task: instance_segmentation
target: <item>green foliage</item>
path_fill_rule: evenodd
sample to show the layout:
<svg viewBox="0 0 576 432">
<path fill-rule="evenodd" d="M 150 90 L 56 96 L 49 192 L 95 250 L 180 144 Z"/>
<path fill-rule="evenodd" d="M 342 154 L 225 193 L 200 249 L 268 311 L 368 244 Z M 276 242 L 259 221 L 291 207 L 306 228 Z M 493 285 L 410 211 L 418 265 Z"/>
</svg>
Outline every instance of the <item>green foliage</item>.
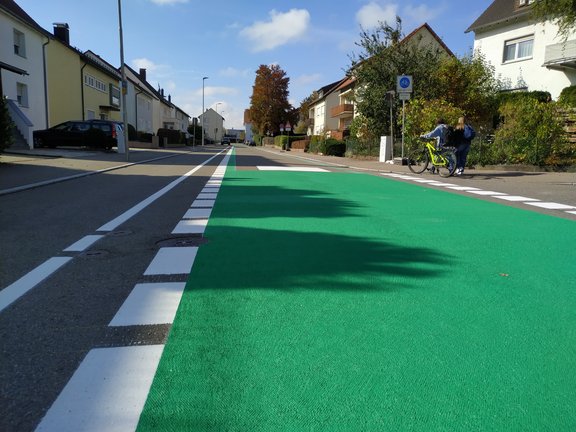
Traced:
<svg viewBox="0 0 576 432">
<path fill-rule="evenodd" d="M 128 139 L 132 141 L 133 141 L 137 140 L 138 136 L 137 132 L 135 128 L 132 124 L 128 124 Z"/>
<path fill-rule="evenodd" d="M 539 0 L 533 2 L 531 6 L 531 13 L 534 19 L 539 21 L 546 20 L 550 20 L 559 26 L 559 35 L 563 37 L 566 40 L 570 34 L 576 27 L 576 4 L 574 0 Z"/>
<path fill-rule="evenodd" d="M 541 166 L 550 163 L 557 164 L 561 158 L 576 156 L 568 143 L 558 111 L 558 103 L 544 103 L 532 98 L 525 98 L 506 102 L 499 108 L 503 120 L 496 131 L 493 145 L 491 146 L 490 159 L 495 163 L 530 164 Z"/>
<path fill-rule="evenodd" d="M 570 107 L 576 107 L 576 85 L 564 88 L 561 93 L 558 101 Z"/>
<path fill-rule="evenodd" d="M 7 104 L 4 98 L 0 94 L 0 152 L 7 148 L 11 146 L 13 142 L 13 135 L 12 130 L 14 126 L 11 118 L 8 111 Z"/>
<path fill-rule="evenodd" d="M 340 141 L 333 138 L 326 138 L 322 136 L 315 135 L 311 137 L 310 143 L 308 148 L 308 152 L 312 153 L 335 156 L 344 156 L 346 149 L 346 143 Z"/>
<path fill-rule="evenodd" d="M 179 131 L 171 129 L 161 128 L 156 132 L 160 139 L 161 146 L 163 142 L 163 138 L 167 138 L 169 144 L 181 144 L 185 142 L 185 136 L 183 137 L 184 134 Z"/>
<path fill-rule="evenodd" d="M 551 96 L 549 92 L 541 91 L 532 91 L 530 92 L 503 92 L 498 94 L 497 98 L 498 106 L 501 106 L 508 102 L 517 102 L 522 101 L 527 99 L 531 99 L 536 100 L 543 103 L 551 101 Z"/>
</svg>

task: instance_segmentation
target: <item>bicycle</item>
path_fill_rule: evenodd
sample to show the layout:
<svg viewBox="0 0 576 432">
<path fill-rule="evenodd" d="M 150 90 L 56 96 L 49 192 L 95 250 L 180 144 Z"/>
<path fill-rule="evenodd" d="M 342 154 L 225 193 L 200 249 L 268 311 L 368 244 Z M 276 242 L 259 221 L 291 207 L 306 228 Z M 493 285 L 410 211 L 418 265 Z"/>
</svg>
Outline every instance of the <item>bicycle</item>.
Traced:
<svg viewBox="0 0 576 432">
<path fill-rule="evenodd" d="M 418 148 L 412 151 L 408 154 L 407 163 L 410 171 L 416 174 L 419 174 L 425 171 L 431 162 L 432 165 L 432 173 L 436 169 L 441 177 L 449 177 L 456 171 L 456 155 L 455 148 L 445 146 L 437 149 L 431 141 L 424 138 L 419 139 L 425 143 L 425 148 Z"/>
</svg>

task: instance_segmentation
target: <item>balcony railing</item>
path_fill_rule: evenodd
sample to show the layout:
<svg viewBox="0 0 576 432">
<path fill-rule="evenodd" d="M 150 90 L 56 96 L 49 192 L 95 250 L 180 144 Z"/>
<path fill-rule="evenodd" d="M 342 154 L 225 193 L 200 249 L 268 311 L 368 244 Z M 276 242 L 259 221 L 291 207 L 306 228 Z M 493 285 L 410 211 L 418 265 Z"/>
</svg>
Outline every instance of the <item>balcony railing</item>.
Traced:
<svg viewBox="0 0 576 432">
<path fill-rule="evenodd" d="M 352 116 L 354 112 L 354 105 L 352 104 L 342 104 L 337 106 L 336 106 L 331 109 L 331 117 L 345 117 Z"/>
<path fill-rule="evenodd" d="M 554 44 L 546 46 L 544 67 L 545 66 L 552 68 L 557 67 L 565 67 L 576 68 L 576 40 L 570 40 L 563 43 Z"/>
</svg>

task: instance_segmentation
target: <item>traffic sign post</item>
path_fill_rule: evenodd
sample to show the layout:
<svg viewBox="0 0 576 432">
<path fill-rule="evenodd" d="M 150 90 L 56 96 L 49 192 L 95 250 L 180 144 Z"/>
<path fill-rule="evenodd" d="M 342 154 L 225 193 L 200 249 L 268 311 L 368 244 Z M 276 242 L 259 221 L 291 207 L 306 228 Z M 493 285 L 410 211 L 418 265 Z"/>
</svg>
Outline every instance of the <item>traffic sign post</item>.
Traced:
<svg viewBox="0 0 576 432">
<path fill-rule="evenodd" d="M 402 155 L 401 153 L 403 164 L 404 162 L 404 140 L 405 118 L 405 101 L 410 99 L 413 87 L 413 83 L 412 76 L 408 75 L 398 75 L 397 78 L 397 91 L 399 94 L 399 99 L 402 100 Z"/>
</svg>

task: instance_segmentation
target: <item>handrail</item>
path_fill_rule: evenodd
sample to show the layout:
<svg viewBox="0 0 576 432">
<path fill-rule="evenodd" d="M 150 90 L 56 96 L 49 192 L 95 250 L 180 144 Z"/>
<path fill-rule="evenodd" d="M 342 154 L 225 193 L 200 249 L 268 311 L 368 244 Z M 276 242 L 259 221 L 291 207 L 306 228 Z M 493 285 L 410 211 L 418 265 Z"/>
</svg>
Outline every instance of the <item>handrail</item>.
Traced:
<svg viewBox="0 0 576 432">
<path fill-rule="evenodd" d="M 10 99 L 6 99 L 8 110 L 16 128 L 18 129 L 26 141 L 29 147 L 32 148 L 32 129 L 34 125 L 22 111 L 18 105 L 16 101 Z"/>
</svg>

